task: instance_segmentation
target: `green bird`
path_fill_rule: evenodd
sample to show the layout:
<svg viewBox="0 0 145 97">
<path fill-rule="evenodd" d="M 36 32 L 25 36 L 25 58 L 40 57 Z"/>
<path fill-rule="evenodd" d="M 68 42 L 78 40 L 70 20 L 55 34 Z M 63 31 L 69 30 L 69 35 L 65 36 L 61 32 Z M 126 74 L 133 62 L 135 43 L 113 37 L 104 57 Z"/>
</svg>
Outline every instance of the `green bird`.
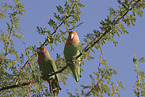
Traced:
<svg viewBox="0 0 145 97">
<path fill-rule="evenodd" d="M 42 46 L 37 49 L 38 51 L 38 62 L 40 71 L 42 74 L 44 78 L 43 79 L 47 81 L 49 84 L 49 88 L 51 95 L 53 95 L 55 97 L 58 95 L 59 91 L 60 90 L 61 90 L 59 83 L 58 75 L 54 75 L 50 77 L 49 78 L 49 74 L 51 74 L 57 71 L 57 66 L 56 68 L 55 62 L 50 56 L 49 52 L 43 47 Z"/>
<path fill-rule="evenodd" d="M 71 70 L 74 77 L 77 83 L 78 82 L 80 78 L 81 68 L 81 64 L 80 59 L 79 57 L 76 61 L 75 58 L 75 57 L 79 55 L 81 50 L 81 46 L 78 35 L 77 34 L 75 31 L 70 31 L 68 35 L 68 36 L 64 49 L 64 54 L 67 65 L 69 62 L 69 67 Z"/>
</svg>

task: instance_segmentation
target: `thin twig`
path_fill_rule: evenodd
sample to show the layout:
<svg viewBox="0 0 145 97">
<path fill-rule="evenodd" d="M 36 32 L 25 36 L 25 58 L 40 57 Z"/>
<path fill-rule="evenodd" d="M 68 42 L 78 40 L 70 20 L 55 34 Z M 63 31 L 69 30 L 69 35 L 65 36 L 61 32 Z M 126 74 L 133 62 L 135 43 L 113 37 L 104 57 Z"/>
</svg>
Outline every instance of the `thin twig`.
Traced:
<svg viewBox="0 0 145 97">
<path fill-rule="evenodd" d="M 27 66 L 29 61 L 27 59 L 27 61 L 22 68 L 21 68 L 19 73 L 17 77 L 16 76 L 14 83 L 13 81 L 13 85 L 15 82 L 17 86 L 20 75 L 21 76 L 23 69 L 24 71 L 25 66 Z"/>
<path fill-rule="evenodd" d="M 104 73 L 104 77 L 103 75 L 102 77 L 97 83 L 94 87 L 92 87 L 90 91 L 86 94 L 86 97 L 88 97 L 93 90 L 97 87 L 99 87 L 99 85 L 102 80 L 106 75 Z M 106 74 L 106 71 L 105 72 Z"/>
<path fill-rule="evenodd" d="M 69 63 L 61 69 L 55 72 L 50 74 L 49 76 L 48 74 L 48 77 L 43 77 L 45 78 L 49 78 L 51 76 L 55 75 L 62 72 L 63 71 L 71 64 Z"/>
<path fill-rule="evenodd" d="M 76 26 L 69 29 L 70 30 L 74 29 L 78 27 L 85 22 L 82 22 L 80 23 Z"/>
<path fill-rule="evenodd" d="M 140 97 L 140 87 L 139 89 L 140 85 L 139 87 L 140 83 L 139 72 L 137 65 L 137 60 L 135 63 L 137 75 L 137 82 L 136 80 L 137 84 L 136 87 L 137 85 L 136 89 L 137 87 L 137 97 Z"/>
<path fill-rule="evenodd" d="M 10 42 L 12 35 L 12 31 L 14 26 L 13 23 L 10 29 L 10 32 L 7 43 L 5 52 L 5 56 L 9 55 L 8 54 L 8 48 L 10 44 Z"/>
<path fill-rule="evenodd" d="M 100 60 L 98 68 L 99 75 L 98 73 L 98 79 L 100 79 L 100 73 L 101 75 L 100 67 L 102 63 L 102 61 L 103 51 L 101 51 Z M 99 91 L 98 94 L 99 95 L 100 95 Z M 98 85 L 99 87 L 99 84 Z"/>
<path fill-rule="evenodd" d="M 119 81 L 116 86 L 112 92 L 111 95 L 111 97 L 113 97 L 113 96 L 116 92 L 118 85 L 119 87 Z"/>
</svg>

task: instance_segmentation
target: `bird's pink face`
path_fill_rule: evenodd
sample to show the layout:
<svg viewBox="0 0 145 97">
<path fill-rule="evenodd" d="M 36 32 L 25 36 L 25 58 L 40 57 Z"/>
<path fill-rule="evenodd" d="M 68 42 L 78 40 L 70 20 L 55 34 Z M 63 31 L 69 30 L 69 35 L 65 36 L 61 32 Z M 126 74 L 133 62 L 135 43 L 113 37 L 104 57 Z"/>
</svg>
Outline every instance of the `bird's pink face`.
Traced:
<svg viewBox="0 0 145 97">
<path fill-rule="evenodd" d="M 77 34 L 75 31 L 71 31 L 70 33 L 69 31 L 69 37 L 71 40 L 74 39 Z"/>
<path fill-rule="evenodd" d="M 77 33 L 75 31 L 71 31 L 70 33 L 69 31 L 69 37 L 68 35 L 67 43 L 65 44 L 70 45 L 74 43 L 79 42 L 79 39 Z"/>
<path fill-rule="evenodd" d="M 40 47 L 36 50 L 38 51 L 38 55 L 41 53 L 45 53 L 46 51 L 46 49 L 45 48 L 41 46 L 42 47 Z"/>
</svg>

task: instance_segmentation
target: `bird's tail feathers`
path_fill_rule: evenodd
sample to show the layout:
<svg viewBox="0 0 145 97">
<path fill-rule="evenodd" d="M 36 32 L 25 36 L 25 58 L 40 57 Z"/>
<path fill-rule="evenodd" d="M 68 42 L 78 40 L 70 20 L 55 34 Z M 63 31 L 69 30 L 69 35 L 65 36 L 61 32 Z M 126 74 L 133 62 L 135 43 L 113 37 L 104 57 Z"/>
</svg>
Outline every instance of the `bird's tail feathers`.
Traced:
<svg viewBox="0 0 145 97">
<path fill-rule="evenodd" d="M 76 63 L 73 63 L 69 66 L 76 81 L 77 82 L 78 82 L 80 78 L 81 66 L 79 65 L 76 66 Z"/>
<path fill-rule="evenodd" d="M 59 95 L 59 90 L 61 90 L 58 79 L 56 77 L 48 80 L 47 80 L 49 84 L 49 88 L 50 92 L 53 97 L 57 97 L 58 93 Z M 56 76 L 56 75 L 55 74 L 55 76 Z"/>
</svg>

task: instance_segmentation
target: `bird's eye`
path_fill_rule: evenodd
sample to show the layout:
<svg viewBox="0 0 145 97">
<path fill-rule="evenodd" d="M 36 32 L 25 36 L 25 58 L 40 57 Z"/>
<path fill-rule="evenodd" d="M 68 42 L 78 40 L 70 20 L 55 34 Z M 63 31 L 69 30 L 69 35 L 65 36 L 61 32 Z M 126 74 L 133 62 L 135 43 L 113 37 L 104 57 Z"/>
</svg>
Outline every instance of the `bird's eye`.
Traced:
<svg viewBox="0 0 145 97">
<path fill-rule="evenodd" d="M 42 50 L 44 50 L 43 48 Z"/>
</svg>

